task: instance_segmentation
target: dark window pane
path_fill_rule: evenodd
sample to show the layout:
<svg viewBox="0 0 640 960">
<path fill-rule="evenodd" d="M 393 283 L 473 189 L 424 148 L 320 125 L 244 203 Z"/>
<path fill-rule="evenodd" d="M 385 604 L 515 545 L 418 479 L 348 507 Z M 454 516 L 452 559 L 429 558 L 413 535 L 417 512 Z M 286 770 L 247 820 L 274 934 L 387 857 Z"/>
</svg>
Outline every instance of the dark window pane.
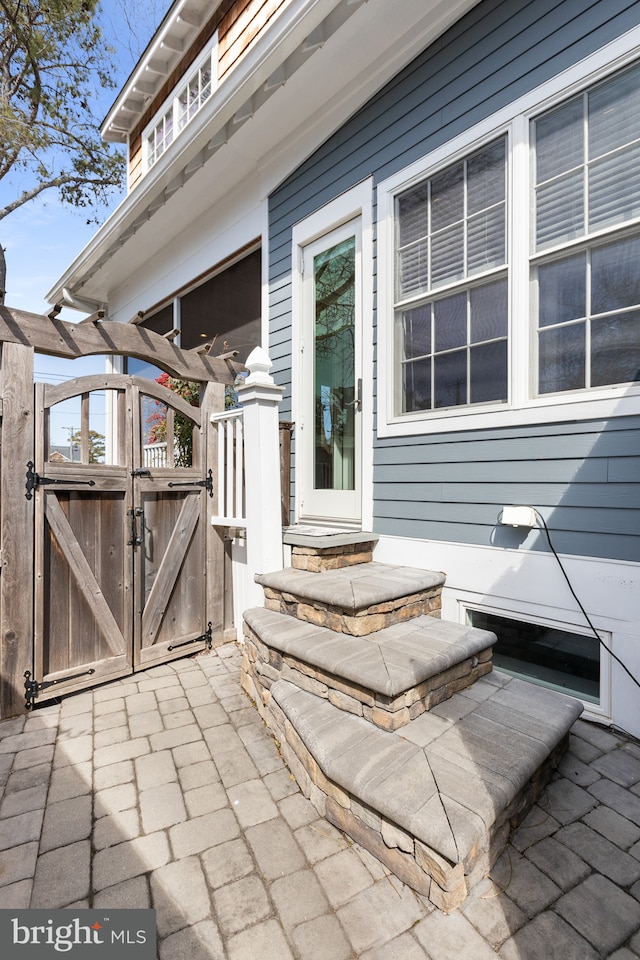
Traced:
<svg viewBox="0 0 640 960">
<path fill-rule="evenodd" d="M 426 236 L 428 231 L 428 183 L 425 183 L 407 193 L 399 197 L 397 203 L 398 227 L 398 246 L 404 246 Z"/>
<path fill-rule="evenodd" d="M 402 317 L 404 352 L 404 357 L 408 359 L 431 353 L 431 305 L 427 305 L 403 312 Z"/>
<path fill-rule="evenodd" d="M 541 183 L 568 171 L 583 163 L 583 102 L 580 96 L 552 111 L 535 121 L 536 159 L 537 173 L 536 182 Z"/>
<path fill-rule="evenodd" d="M 458 295 L 434 303 L 435 329 L 435 350 L 442 351 L 467 344 L 467 301 L 466 292 Z"/>
<path fill-rule="evenodd" d="M 539 351 L 539 390 L 541 394 L 584 388 L 585 384 L 585 323 L 579 323 L 540 332 Z"/>
<path fill-rule="evenodd" d="M 640 381 L 640 312 L 636 312 L 605 318 L 593 319 L 592 324 L 592 385 L 596 386 L 637 381 Z"/>
<path fill-rule="evenodd" d="M 471 403 L 477 403 L 507 400 L 507 342 L 503 340 L 473 347 L 470 352 L 470 379 Z"/>
<path fill-rule="evenodd" d="M 402 299 L 428 290 L 428 241 L 424 240 L 400 251 L 398 259 L 398 297 Z"/>
<path fill-rule="evenodd" d="M 463 278 L 464 273 L 464 230 L 462 224 L 458 224 L 432 237 L 431 244 L 431 288 Z"/>
<path fill-rule="evenodd" d="M 403 412 L 410 412 L 431 409 L 431 359 L 425 359 L 403 365 L 404 377 L 404 405 Z"/>
<path fill-rule="evenodd" d="M 261 252 L 257 250 L 181 297 L 181 347 L 192 348 L 201 345 L 208 340 L 215 338 L 213 355 L 235 349 L 239 351 L 238 362 L 244 362 L 249 354 L 261 342 Z"/>
<path fill-rule="evenodd" d="M 547 326 L 585 317 L 586 311 L 586 254 L 580 255 L 539 267 L 538 272 L 539 326 Z"/>
<path fill-rule="evenodd" d="M 589 135 L 589 153 L 591 159 L 621 147 L 640 137 L 640 101 L 638 94 L 640 87 L 640 69 L 636 67 L 616 75 L 610 80 L 594 88 L 588 95 Z"/>
<path fill-rule="evenodd" d="M 146 316 L 140 325 L 155 332 L 162 334 L 170 332 L 172 330 L 174 322 L 173 312 L 173 303 L 169 303 L 156 312 L 149 316 Z"/>
<path fill-rule="evenodd" d="M 592 253 L 592 277 L 591 281 L 592 295 L 592 314 L 603 313 L 640 304 L 640 237 L 635 237 L 594 249 Z"/>
<path fill-rule="evenodd" d="M 462 163 L 458 163 L 432 178 L 431 201 L 431 231 L 435 232 L 462 219 L 464 210 L 463 202 L 464 198 L 464 169 Z"/>
<path fill-rule="evenodd" d="M 471 342 L 476 343 L 487 340 L 500 338 L 507 335 L 507 284 L 506 279 L 474 288 L 470 291 L 471 311 Z"/>
<path fill-rule="evenodd" d="M 545 625 L 524 622 L 479 611 L 468 611 L 468 621 L 475 627 L 495 632 L 498 640 L 493 652 L 493 662 L 495 668 L 550 688 L 572 693 L 582 699 L 599 703 L 600 657 L 599 645 L 595 637 L 576 634 Z"/>
<path fill-rule="evenodd" d="M 505 197 L 505 156 L 506 138 L 503 138 L 470 157 L 467 163 L 468 195 L 468 213 L 471 215 L 503 201 Z"/>
<path fill-rule="evenodd" d="M 434 361 L 435 383 L 435 407 L 447 407 L 467 404 L 467 351 L 463 350 L 452 353 L 436 356 Z"/>
</svg>

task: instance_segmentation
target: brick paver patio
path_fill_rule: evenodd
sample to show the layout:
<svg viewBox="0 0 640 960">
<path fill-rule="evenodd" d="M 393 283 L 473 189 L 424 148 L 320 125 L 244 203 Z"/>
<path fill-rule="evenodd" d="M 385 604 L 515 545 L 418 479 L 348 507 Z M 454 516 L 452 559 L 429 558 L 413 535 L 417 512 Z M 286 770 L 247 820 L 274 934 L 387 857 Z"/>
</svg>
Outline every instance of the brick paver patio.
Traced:
<svg viewBox="0 0 640 960">
<path fill-rule="evenodd" d="M 571 748 L 558 773 L 487 878 L 458 912 L 446 916 L 395 878 L 372 857 L 321 818 L 299 790 L 253 706 L 239 688 L 240 651 L 231 643 L 210 654 L 175 662 L 35 710 L 31 715 L 0 723 L 0 907 L 155 907 L 160 960 L 425 960 L 552 960 L 631 959 L 640 956 L 640 746 L 625 736 L 580 720 L 573 727 Z"/>
</svg>

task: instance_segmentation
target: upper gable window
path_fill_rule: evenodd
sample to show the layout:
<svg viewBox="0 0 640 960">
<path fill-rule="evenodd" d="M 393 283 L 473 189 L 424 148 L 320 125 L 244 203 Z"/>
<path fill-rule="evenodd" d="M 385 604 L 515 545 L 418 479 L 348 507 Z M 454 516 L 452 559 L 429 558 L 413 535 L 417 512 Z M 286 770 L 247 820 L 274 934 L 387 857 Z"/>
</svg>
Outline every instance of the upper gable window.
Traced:
<svg viewBox="0 0 640 960">
<path fill-rule="evenodd" d="M 217 37 L 198 63 L 181 82 L 170 99 L 145 131 L 143 138 L 145 154 L 145 169 L 150 169 L 167 149 L 174 140 L 196 115 L 212 94 L 217 84 Z"/>
<path fill-rule="evenodd" d="M 208 57 L 177 96 L 178 122 L 178 129 L 182 130 L 198 111 L 212 93 L 212 69 L 211 58 Z"/>
</svg>

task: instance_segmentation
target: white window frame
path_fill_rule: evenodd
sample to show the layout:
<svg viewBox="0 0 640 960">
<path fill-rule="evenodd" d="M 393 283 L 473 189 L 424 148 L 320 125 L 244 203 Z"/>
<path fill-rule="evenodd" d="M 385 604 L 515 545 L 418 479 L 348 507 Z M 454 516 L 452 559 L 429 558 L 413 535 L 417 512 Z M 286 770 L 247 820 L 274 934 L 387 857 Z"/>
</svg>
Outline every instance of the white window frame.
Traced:
<svg viewBox="0 0 640 960">
<path fill-rule="evenodd" d="M 181 78 L 179 82 L 143 131 L 142 135 L 143 169 L 143 175 L 150 171 L 171 146 L 191 124 L 206 102 L 210 100 L 217 88 L 218 82 L 218 38 L 217 30 L 202 55 Z M 211 90 L 208 97 L 184 123 L 180 126 L 180 97 L 208 63 L 211 73 Z M 158 125 L 169 112 L 173 116 L 172 137 L 161 153 L 152 158 L 150 152 L 148 140 Z"/>
<path fill-rule="evenodd" d="M 381 182 L 377 187 L 378 285 L 378 436 L 388 437 L 527 424 L 633 415 L 640 413 L 640 384 L 598 387 L 572 392 L 537 395 L 537 333 L 531 317 L 529 262 L 534 255 L 530 249 L 530 192 L 525 189 L 514 191 L 513 184 L 530 184 L 529 120 L 639 59 L 640 28 L 635 28 L 602 49 L 394 175 Z M 508 184 L 509 382 L 507 403 L 477 404 L 453 408 L 396 414 L 394 406 L 397 370 L 394 342 L 395 201 L 398 195 L 506 132 L 508 139 Z"/>
</svg>

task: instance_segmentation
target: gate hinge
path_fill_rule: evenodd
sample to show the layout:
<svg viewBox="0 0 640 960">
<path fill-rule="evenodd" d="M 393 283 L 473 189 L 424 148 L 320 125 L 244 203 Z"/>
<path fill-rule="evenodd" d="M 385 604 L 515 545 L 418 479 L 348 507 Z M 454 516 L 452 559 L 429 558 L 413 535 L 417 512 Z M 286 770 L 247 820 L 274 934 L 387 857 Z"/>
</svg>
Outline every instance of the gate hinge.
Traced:
<svg viewBox="0 0 640 960">
<path fill-rule="evenodd" d="M 168 646 L 168 651 L 171 651 L 175 649 L 196 643 L 204 642 L 208 650 L 211 651 L 213 642 L 212 639 L 212 623 L 210 620 L 208 623 L 206 632 L 199 636 L 190 640 Z"/>
<path fill-rule="evenodd" d="M 209 469 L 206 477 L 204 480 L 190 481 L 168 481 L 168 487 L 189 486 L 198 486 L 206 488 L 211 498 L 214 495 L 212 470 Z"/>
<path fill-rule="evenodd" d="M 67 677 L 55 679 L 50 681 L 38 682 L 35 678 L 31 680 L 31 672 L 26 670 L 24 674 L 25 682 L 25 706 L 27 710 L 32 709 L 35 701 L 41 691 L 64 682 L 95 674 L 95 669 L 91 668 L 90 669 Z"/>
<path fill-rule="evenodd" d="M 59 478 L 51 478 L 39 475 L 34 469 L 34 463 L 29 460 L 27 464 L 26 483 L 26 491 L 25 495 L 26 499 L 31 500 L 33 495 L 33 490 L 38 488 L 41 485 L 52 484 L 75 485 L 82 485 L 95 486 L 95 480 L 78 480 Z"/>
</svg>

